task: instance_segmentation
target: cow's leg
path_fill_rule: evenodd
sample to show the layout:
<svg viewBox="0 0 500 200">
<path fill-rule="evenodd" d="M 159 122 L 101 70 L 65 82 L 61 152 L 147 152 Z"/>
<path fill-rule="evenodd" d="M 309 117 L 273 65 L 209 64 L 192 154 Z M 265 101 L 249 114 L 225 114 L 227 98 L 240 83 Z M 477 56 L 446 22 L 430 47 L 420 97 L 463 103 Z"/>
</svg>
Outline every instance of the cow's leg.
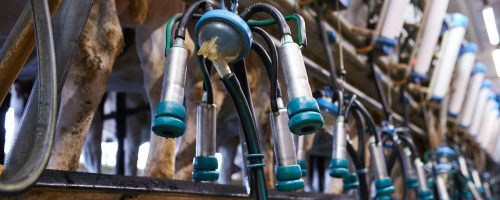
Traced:
<svg viewBox="0 0 500 200">
<path fill-rule="evenodd" d="M 127 133 L 125 139 L 125 175 L 133 176 L 137 174 L 137 165 L 139 146 L 141 145 L 143 133 L 146 131 L 149 135 L 149 125 L 151 122 L 151 117 L 150 112 L 142 111 L 127 116 Z M 127 95 L 127 109 L 132 109 L 142 107 L 147 105 L 147 104 L 143 96 L 139 94 Z"/>
<path fill-rule="evenodd" d="M 183 10 L 183 1 L 179 0 L 166 1 L 162 0 L 154 0 L 150 1 L 148 14 L 144 23 L 136 28 L 136 46 L 144 76 L 144 82 L 149 103 L 153 112 L 160 98 L 162 83 L 163 71 L 165 60 L 164 56 L 165 40 L 165 23 L 169 17 L 173 16 L 174 14 Z M 149 154 L 145 171 L 146 176 L 173 178 L 174 173 L 175 145 L 175 139 L 168 139 L 162 138 L 154 134 L 151 134 Z"/>
<path fill-rule="evenodd" d="M 49 169 L 72 170 L 76 170 L 84 141 L 95 111 L 99 104 L 104 94 L 111 70 L 116 57 L 120 52 L 123 46 L 123 37 L 120 25 L 116 11 L 115 2 L 106 0 L 95 0 L 93 6 L 92 10 L 81 37 L 79 46 L 73 63 L 70 68 L 61 96 L 61 105 L 52 154 L 48 166 Z"/>
<path fill-rule="evenodd" d="M 85 166 L 88 172 L 95 173 L 101 173 L 101 163 L 102 151 L 101 146 L 103 127 L 103 111 L 104 102 L 101 102 L 95 114 L 90 127 L 87 137 L 85 138 L 84 149 L 84 154 Z M 105 98 L 102 100 L 105 101 Z"/>
</svg>

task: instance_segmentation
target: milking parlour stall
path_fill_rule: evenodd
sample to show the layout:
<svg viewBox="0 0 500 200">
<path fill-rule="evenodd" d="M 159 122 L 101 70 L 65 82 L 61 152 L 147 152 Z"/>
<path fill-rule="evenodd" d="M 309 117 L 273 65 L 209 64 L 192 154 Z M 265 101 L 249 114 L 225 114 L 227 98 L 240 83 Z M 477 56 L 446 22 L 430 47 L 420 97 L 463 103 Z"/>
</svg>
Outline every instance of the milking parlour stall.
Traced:
<svg viewBox="0 0 500 200">
<path fill-rule="evenodd" d="M 72 200 L 165 199 L 265 199 L 425 200 L 500 199 L 500 39 L 499 34 L 500 0 L 141 0 L 3 0 L 0 12 L 0 199 Z"/>
</svg>

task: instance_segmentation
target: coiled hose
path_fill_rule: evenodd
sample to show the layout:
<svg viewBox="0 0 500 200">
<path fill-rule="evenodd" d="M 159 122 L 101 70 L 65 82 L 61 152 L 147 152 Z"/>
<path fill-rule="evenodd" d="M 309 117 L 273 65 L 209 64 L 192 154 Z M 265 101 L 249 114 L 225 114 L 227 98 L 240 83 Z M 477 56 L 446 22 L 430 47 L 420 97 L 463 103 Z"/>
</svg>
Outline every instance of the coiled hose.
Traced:
<svg viewBox="0 0 500 200">
<path fill-rule="evenodd" d="M 50 155 L 53 141 L 56 122 L 57 108 L 57 93 L 56 64 L 54 43 L 52 31 L 52 24 L 47 0 L 31 0 L 31 4 L 35 29 L 39 67 L 35 89 L 31 93 L 32 98 L 38 92 L 38 99 L 30 98 L 27 105 L 37 104 L 38 115 L 36 123 L 37 125 L 34 134 L 28 130 L 20 128 L 16 134 L 11 152 L 8 156 L 4 171 L 0 179 L 0 193 L 9 193 L 22 191 L 32 185 L 38 179 L 48 162 Z M 20 125 L 21 127 L 31 122 L 26 111 L 23 115 Z"/>
</svg>

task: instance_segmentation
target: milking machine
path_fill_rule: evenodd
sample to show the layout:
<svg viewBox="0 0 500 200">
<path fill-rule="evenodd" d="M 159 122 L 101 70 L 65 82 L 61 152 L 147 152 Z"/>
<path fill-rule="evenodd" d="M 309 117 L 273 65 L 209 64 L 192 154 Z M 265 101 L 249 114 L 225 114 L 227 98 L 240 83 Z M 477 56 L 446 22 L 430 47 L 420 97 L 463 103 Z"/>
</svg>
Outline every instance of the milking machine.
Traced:
<svg viewBox="0 0 500 200">
<path fill-rule="evenodd" d="M 319 107 L 310 90 L 301 50 L 306 45 L 305 26 L 302 18 L 295 14 L 284 16 L 274 7 L 268 4 L 258 3 L 251 5 L 239 15 L 237 13 L 237 0 L 232 3 L 230 12 L 226 9 L 223 0 L 219 9 L 213 9 L 214 5 L 205 0 L 201 0 L 192 4 L 181 16 L 174 16 L 167 25 L 166 65 L 161 100 L 157 107 L 152 129 L 157 135 L 168 138 L 180 137 L 184 132 L 185 128 L 184 86 L 186 77 L 187 50 L 184 45 L 187 24 L 192 18 L 197 20 L 194 33 L 197 53 L 204 83 L 204 93 L 202 103 L 197 107 L 196 156 L 193 162 L 194 168 L 193 179 L 197 181 L 210 181 L 217 180 L 217 161 L 214 156 L 215 152 L 215 123 L 216 115 L 210 83 L 210 70 L 213 66 L 234 102 L 242 125 L 246 145 L 249 174 L 251 187 L 250 192 L 253 197 L 259 199 L 267 199 L 262 160 L 264 156 L 260 150 L 257 131 L 244 60 L 250 50 L 254 50 L 260 57 L 268 73 L 271 85 L 270 91 L 272 112 L 270 116 L 273 132 L 276 160 L 277 158 L 276 177 L 277 181 L 276 188 L 281 191 L 293 191 L 303 187 L 301 167 L 297 163 L 292 134 L 303 135 L 314 133 L 322 127 L 323 119 L 319 112 Z M 277 81 L 277 71 L 278 63 L 281 65 L 286 83 L 289 102 L 285 108 Z M 277 49 L 268 34 L 257 26 L 266 26 L 277 24 L 281 39 Z M 299 44 L 294 42 L 286 20 L 295 20 L 298 25 Z M 271 20 L 254 21 L 250 19 L 257 13 L 265 13 L 271 16 Z M 171 44 L 170 31 L 175 21 L 179 21 Z M 266 43 L 267 49 L 252 38 L 257 35 Z M 201 9 L 202 15 L 194 13 Z"/>
<path fill-rule="evenodd" d="M 462 42 L 465 35 L 466 29 L 468 22 L 468 18 L 463 15 L 459 13 L 455 13 L 446 16 L 445 24 L 447 29 L 444 33 L 440 46 L 440 50 L 438 56 L 437 64 L 434 69 L 432 77 L 430 82 L 428 99 L 435 102 L 440 103 L 444 98 L 447 95 L 452 76 L 454 71 L 455 63 L 457 59 L 460 49 L 460 45 Z"/>
</svg>

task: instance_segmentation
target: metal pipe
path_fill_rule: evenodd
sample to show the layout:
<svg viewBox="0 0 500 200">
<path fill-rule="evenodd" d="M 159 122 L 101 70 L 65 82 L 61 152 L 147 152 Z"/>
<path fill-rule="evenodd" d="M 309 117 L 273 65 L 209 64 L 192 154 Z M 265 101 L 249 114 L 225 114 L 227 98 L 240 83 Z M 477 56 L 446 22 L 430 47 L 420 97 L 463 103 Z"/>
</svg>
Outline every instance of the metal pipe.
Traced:
<svg viewBox="0 0 500 200">
<path fill-rule="evenodd" d="M 39 66 L 38 80 L 36 84 L 40 86 L 40 90 L 33 89 L 31 96 L 38 91 L 38 102 L 33 98 L 29 99 L 28 104 L 38 104 L 38 115 L 36 122 L 37 126 L 34 134 L 25 132 L 20 129 L 16 135 L 12 151 L 9 155 L 10 158 L 15 157 L 17 161 L 11 162 L 14 159 L 7 159 L 4 172 L 0 178 L 0 192 L 15 192 L 23 190 L 33 184 L 38 178 L 44 169 L 49 159 L 53 141 L 56 122 L 57 108 L 57 90 L 56 67 L 54 41 L 52 31 L 52 24 L 47 0 L 32 0 L 31 3 L 35 28 Z M 19 146 L 20 140 L 33 140 L 31 148 L 26 148 L 29 145 Z M 21 127 L 28 123 L 33 123 L 33 121 L 27 121 L 25 112 L 21 121 Z M 16 152 L 22 152 L 27 157 L 22 157 Z M 15 148 L 25 148 L 27 149 L 17 149 Z M 28 154 L 25 154 L 26 150 Z"/>
<path fill-rule="evenodd" d="M 193 160 L 193 169 L 192 176 L 193 180 L 198 181 L 214 181 L 218 180 L 219 176 L 218 167 L 218 161 L 215 156 L 216 150 L 216 116 L 217 110 L 215 104 L 210 104 L 202 103 L 197 106 L 196 119 L 196 151 L 195 156 L 196 156 Z"/>
<path fill-rule="evenodd" d="M 116 125 L 115 135 L 118 144 L 117 147 L 116 157 L 115 174 L 120 175 L 124 175 L 125 173 L 125 157 L 124 144 L 124 140 L 126 136 L 127 122 L 126 109 L 126 94 L 124 93 L 117 93 L 116 98 L 116 112 L 117 114 L 115 120 L 115 127 Z"/>
<path fill-rule="evenodd" d="M 294 144 L 293 140 L 293 136 L 289 129 L 287 125 L 289 120 L 288 119 L 287 110 L 285 109 L 281 98 L 277 98 L 279 111 L 274 113 L 272 111 L 269 115 L 271 123 L 274 145 L 274 151 L 277 163 L 275 176 L 277 181 L 276 182 L 276 189 L 279 191 L 293 191 L 301 189 L 304 187 L 304 181 L 301 179 L 302 175 L 302 171 L 301 167 L 297 163 L 297 158 Z"/>
</svg>

